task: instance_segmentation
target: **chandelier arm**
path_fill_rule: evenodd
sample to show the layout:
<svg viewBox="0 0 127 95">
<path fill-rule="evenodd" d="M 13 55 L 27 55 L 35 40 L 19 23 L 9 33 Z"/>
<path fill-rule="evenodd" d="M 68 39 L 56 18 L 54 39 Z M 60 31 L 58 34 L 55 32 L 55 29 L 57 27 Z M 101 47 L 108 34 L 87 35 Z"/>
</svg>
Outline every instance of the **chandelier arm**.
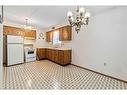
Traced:
<svg viewBox="0 0 127 95">
<path fill-rule="evenodd" d="M 72 21 L 70 22 L 69 22 L 72 27 L 75 26 L 76 23 Z"/>
<path fill-rule="evenodd" d="M 71 15 L 68 20 L 70 24 L 71 27 L 75 26 L 75 31 L 76 29 L 77 33 L 79 32 L 82 25 L 88 25 L 89 21 L 89 15 L 87 14 L 88 15 L 84 17 L 84 9 L 79 10 L 79 6 L 77 6 L 77 10 L 76 11 L 77 13 L 75 19 L 77 20 L 73 20 L 73 18 L 70 18 L 73 16 Z"/>
<path fill-rule="evenodd" d="M 81 25 L 88 25 L 84 22 L 82 22 Z"/>
<path fill-rule="evenodd" d="M 76 24 L 77 23 L 73 22 L 72 26 L 76 26 Z"/>
</svg>

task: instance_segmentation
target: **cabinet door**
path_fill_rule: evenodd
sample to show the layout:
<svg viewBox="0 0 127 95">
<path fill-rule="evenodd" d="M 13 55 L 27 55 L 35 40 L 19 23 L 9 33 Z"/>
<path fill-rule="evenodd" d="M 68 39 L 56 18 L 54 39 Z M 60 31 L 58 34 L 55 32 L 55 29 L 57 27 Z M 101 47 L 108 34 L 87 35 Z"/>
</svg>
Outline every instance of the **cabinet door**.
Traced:
<svg viewBox="0 0 127 95">
<path fill-rule="evenodd" d="M 59 63 L 58 59 L 58 55 L 59 51 L 57 50 L 55 50 L 54 53 L 54 62 Z"/>
<path fill-rule="evenodd" d="M 71 40 L 72 36 L 72 30 L 70 26 L 65 26 L 59 29 L 59 40 L 62 41 L 67 41 Z"/>
<path fill-rule="evenodd" d="M 63 53 L 64 57 L 64 63 L 63 61 L 64 65 L 71 63 L 71 50 L 67 50 L 63 52 L 64 54 Z"/>
<path fill-rule="evenodd" d="M 51 51 L 52 53 L 51 60 L 54 61 L 55 61 L 54 58 L 55 50 L 52 49 Z"/>
<path fill-rule="evenodd" d="M 46 41 L 49 42 L 49 36 L 47 35 L 49 35 L 47 31 L 46 34 Z"/>
<path fill-rule="evenodd" d="M 47 49 L 46 56 L 47 54 L 47 59 L 51 60 L 50 59 L 50 49 Z"/>
<path fill-rule="evenodd" d="M 6 26 L 4 26 L 3 30 L 3 34 L 6 35 L 14 35 L 14 32 L 12 31 L 14 31 L 12 27 Z"/>
<path fill-rule="evenodd" d="M 41 48 L 37 48 L 37 56 L 39 59 L 40 60 L 45 58 L 45 49 Z"/>
<path fill-rule="evenodd" d="M 71 27 L 69 26 L 65 26 L 63 29 L 63 35 L 62 36 L 64 41 L 71 40 L 71 34 L 72 36 L 71 31 Z"/>
<path fill-rule="evenodd" d="M 50 38 L 49 41 L 52 42 L 53 38 L 53 33 L 52 30 L 49 34 Z"/>
<path fill-rule="evenodd" d="M 50 61 L 51 59 L 52 61 L 52 49 L 49 49 L 48 55 L 49 54 L 48 56 Z"/>
<path fill-rule="evenodd" d="M 46 41 L 48 42 L 52 42 L 52 38 L 53 34 L 51 30 L 50 32 L 46 32 Z"/>
<path fill-rule="evenodd" d="M 25 35 L 25 39 L 30 39 L 30 40 L 34 39 L 32 40 L 36 39 L 36 30 L 26 30 L 25 33 L 24 37 Z"/>
<path fill-rule="evenodd" d="M 63 28 L 59 28 L 59 40 L 62 41 L 63 39 L 63 35 L 62 37 L 63 33 Z"/>
<path fill-rule="evenodd" d="M 68 40 L 68 35 L 69 37 L 68 32 L 68 31 L 67 27 L 63 27 L 62 38 L 63 42 L 64 41 Z"/>
<path fill-rule="evenodd" d="M 49 49 L 46 49 L 46 58 L 49 59 Z"/>
<path fill-rule="evenodd" d="M 68 36 L 68 40 L 72 40 L 72 27 L 71 26 L 67 26 Z"/>
<path fill-rule="evenodd" d="M 23 32 L 21 28 L 20 28 L 8 26 L 4 26 L 3 33 L 5 35 L 10 35 L 19 36 L 23 36 L 24 30 Z"/>
<path fill-rule="evenodd" d="M 41 58 L 44 59 L 45 57 L 45 49 L 41 49 Z"/>
<path fill-rule="evenodd" d="M 58 57 L 59 55 L 58 59 L 58 63 L 62 65 L 64 61 L 64 58 L 63 53 L 64 55 L 63 51 L 59 50 L 58 53 Z"/>
</svg>

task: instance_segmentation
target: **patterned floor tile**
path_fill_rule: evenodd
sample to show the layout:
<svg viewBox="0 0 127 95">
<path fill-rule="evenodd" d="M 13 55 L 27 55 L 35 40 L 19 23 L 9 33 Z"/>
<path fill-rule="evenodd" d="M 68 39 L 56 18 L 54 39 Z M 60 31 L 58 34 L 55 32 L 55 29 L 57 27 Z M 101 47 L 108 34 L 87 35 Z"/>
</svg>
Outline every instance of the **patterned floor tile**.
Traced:
<svg viewBox="0 0 127 95">
<path fill-rule="evenodd" d="M 22 64 L 8 67 L 4 67 L 4 72 L 3 85 L 3 89 L 52 89 L 61 89 L 66 90 L 71 89 L 69 90 L 86 89 L 127 89 L 127 83 L 122 82 L 105 76 L 77 67 L 72 65 L 69 65 L 64 67 L 47 60 L 42 60 L 44 61 L 39 61 Z"/>
</svg>

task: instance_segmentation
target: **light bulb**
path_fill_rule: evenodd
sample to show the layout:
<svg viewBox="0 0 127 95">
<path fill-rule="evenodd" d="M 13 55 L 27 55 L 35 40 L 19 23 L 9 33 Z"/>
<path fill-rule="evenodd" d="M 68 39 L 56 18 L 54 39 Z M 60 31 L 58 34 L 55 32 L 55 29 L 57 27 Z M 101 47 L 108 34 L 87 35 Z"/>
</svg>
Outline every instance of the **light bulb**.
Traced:
<svg viewBox="0 0 127 95">
<path fill-rule="evenodd" d="M 68 17 L 72 17 L 72 12 L 70 10 L 67 14 Z"/>
<path fill-rule="evenodd" d="M 82 6 L 79 10 L 79 13 L 82 14 L 85 12 L 84 8 Z"/>
<path fill-rule="evenodd" d="M 72 23 L 74 20 L 72 16 L 71 19 Z"/>
<path fill-rule="evenodd" d="M 85 13 L 85 18 L 89 18 L 90 17 L 90 13 L 88 12 Z"/>
</svg>

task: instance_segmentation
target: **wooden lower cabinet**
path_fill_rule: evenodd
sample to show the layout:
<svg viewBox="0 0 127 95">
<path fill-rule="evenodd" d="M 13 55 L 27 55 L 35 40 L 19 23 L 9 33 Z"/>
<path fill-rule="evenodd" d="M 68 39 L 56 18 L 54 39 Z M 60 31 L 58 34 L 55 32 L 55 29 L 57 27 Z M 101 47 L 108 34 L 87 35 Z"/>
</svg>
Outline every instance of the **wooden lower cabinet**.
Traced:
<svg viewBox="0 0 127 95">
<path fill-rule="evenodd" d="M 45 53 L 46 58 L 49 58 L 49 49 L 46 49 L 46 55 Z"/>
<path fill-rule="evenodd" d="M 52 49 L 49 49 L 48 55 L 49 55 L 48 59 L 51 60 L 52 60 Z"/>
<path fill-rule="evenodd" d="M 59 50 L 58 53 L 59 57 L 58 58 L 58 62 L 61 64 L 63 64 L 64 60 L 64 52 L 63 54 L 64 51 Z"/>
<path fill-rule="evenodd" d="M 46 49 L 44 48 L 37 48 L 36 50 L 37 56 L 37 60 L 41 60 L 46 58 Z"/>
<path fill-rule="evenodd" d="M 71 63 L 71 50 L 63 50 L 65 51 L 61 50 L 59 52 L 58 62 L 62 65 L 65 65 Z"/>
<path fill-rule="evenodd" d="M 64 59 L 62 65 L 66 65 L 66 63 L 71 63 L 71 50 L 67 50 L 63 52 L 63 57 Z"/>
<path fill-rule="evenodd" d="M 50 49 L 44 48 L 46 49 L 43 48 L 41 49 L 37 49 L 37 56 L 41 59 L 47 59 L 57 63 L 64 66 L 65 65 L 72 63 L 71 62 L 71 50 L 62 50 Z"/>
<path fill-rule="evenodd" d="M 60 61 L 58 59 L 59 55 L 59 51 L 58 50 L 54 50 L 54 62 L 58 63 Z"/>
</svg>

